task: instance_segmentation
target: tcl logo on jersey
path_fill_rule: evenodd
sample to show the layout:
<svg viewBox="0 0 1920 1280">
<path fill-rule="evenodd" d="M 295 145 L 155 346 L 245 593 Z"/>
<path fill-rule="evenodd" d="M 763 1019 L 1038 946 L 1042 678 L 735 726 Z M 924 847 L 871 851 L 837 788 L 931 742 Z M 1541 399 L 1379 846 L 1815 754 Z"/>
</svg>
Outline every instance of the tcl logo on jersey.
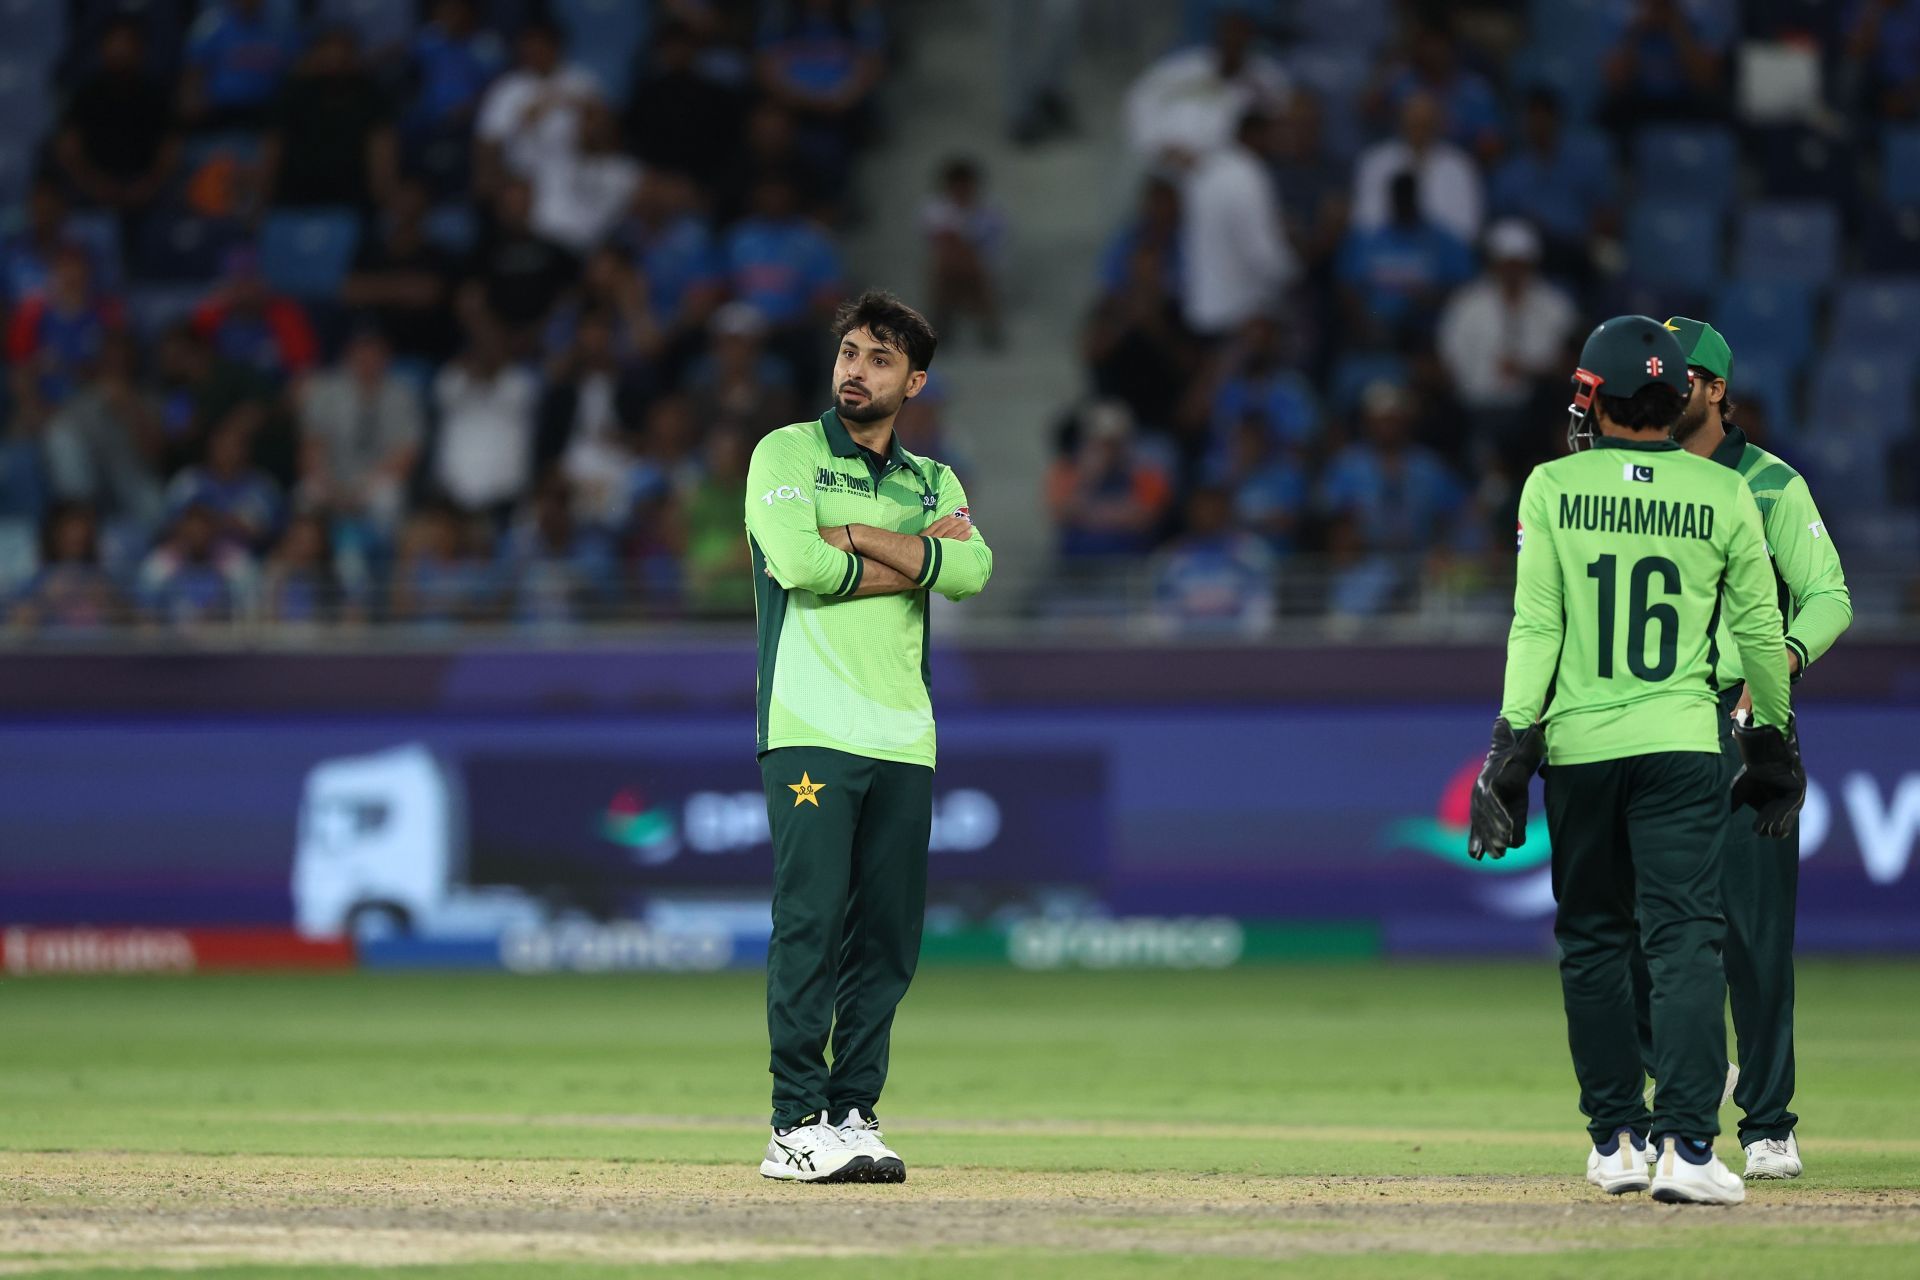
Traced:
<svg viewBox="0 0 1920 1280">
<path fill-rule="evenodd" d="M 784 500 L 798 500 L 811 505 L 811 500 L 803 493 L 795 487 L 787 485 L 782 485 L 768 491 L 762 495 L 762 500 L 765 505 L 772 506 L 776 498 Z"/>
</svg>

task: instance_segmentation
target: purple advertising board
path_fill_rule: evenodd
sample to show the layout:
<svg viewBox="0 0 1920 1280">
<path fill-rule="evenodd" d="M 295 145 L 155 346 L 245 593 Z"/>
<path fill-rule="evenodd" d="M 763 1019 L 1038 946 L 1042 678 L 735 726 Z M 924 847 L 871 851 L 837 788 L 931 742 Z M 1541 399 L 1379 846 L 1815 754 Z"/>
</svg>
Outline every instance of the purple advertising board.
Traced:
<svg viewBox="0 0 1920 1280">
<path fill-rule="evenodd" d="M 764 928 L 771 859 L 758 771 L 739 715 L 687 715 L 329 716 L 95 718 L 0 724 L 0 926 L 290 927 L 307 936 L 488 938 L 509 929 L 571 922 L 727 922 L 737 932 Z M 1544 821 L 1531 824 L 1532 840 L 1497 864 L 1464 858 L 1465 790 L 1486 740 L 1484 706 L 974 709 L 942 717 L 930 894 L 937 924 L 972 926 L 1038 917 L 1229 917 L 1245 921 L 1367 924 L 1391 953 L 1541 951 L 1548 947 L 1551 906 Z M 1920 877 L 1911 868 L 1920 832 L 1920 766 L 1902 708 L 1828 703 L 1808 713 L 1801 728 L 1812 786 L 1803 819 L 1799 936 L 1803 950 L 1920 950 Z"/>
</svg>

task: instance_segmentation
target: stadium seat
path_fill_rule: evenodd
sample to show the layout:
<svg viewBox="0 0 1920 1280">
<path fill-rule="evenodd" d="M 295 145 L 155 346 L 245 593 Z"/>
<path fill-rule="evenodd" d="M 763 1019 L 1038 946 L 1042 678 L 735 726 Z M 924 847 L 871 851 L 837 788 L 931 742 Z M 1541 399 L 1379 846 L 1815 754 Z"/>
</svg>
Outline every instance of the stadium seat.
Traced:
<svg viewBox="0 0 1920 1280">
<path fill-rule="evenodd" d="M 1734 343 L 1734 375 L 1729 390 L 1729 399 L 1735 404 L 1735 423 L 1753 417 L 1764 417 L 1769 445 L 1798 440 L 1801 434 L 1801 417 L 1795 390 L 1795 369 L 1782 360 L 1771 357 L 1764 349 L 1747 350 Z"/>
<path fill-rule="evenodd" d="M 10 54 L 36 60 L 44 66 L 50 64 L 60 53 L 66 38 L 66 5 L 48 0 L 0 0 L 0 41 Z"/>
<path fill-rule="evenodd" d="M 624 103 L 636 56 L 643 48 L 647 33 L 647 6 L 637 0 L 555 0 L 552 11 L 567 33 L 570 58 L 593 73 L 611 102 Z"/>
<path fill-rule="evenodd" d="M 1368 385 L 1382 381 L 1404 386 L 1410 375 L 1408 364 L 1401 356 L 1384 352 L 1356 352 L 1343 357 L 1333 369 L 1330 380 L 1330 402 L 1336 413 L 1345 414 L 1353 413 Z"/>
<path fill-rule="evenodd" d="M 320 22 L 349 26 L 358 33 L 363 49 L 371 51 L 407 44 L 416 27 L 408 5 L 395 3 L 391 0 L 321 0 L 315 15 Z"/>
<path fill-rule="evenodd" d="M 1883 135 L 1882 176 L 1882 198 L 1892 205 L 1920 205 L 1920 126 L 1887 127 Z"/>
<path fill-rule="evenodd" d="M 1861 237 L 1861 265 L 1869 271 L 1893 274 L 1920 273 L 1920 204 L 1894 207 L 1873 207 L 1866 214 Z"/>
<path fill-rule="evenodd" d="M 1332 109 L 1332 104 L 1355 101 L 1365 89 L 1373 76 L 1371 60 L 1353 50 L 1330 47 L 1301 47 L 1288 59 L 1288 68 L 1298 80 L 1316 92 L 1329 107 L 1324 113 L 1324 142 L 1334 154 L 1349 154 L 1358 150 L 1366 141 L 1358 112 Z"/>
<path fill-rule="evenodd" d="M 1737 274 L 1748 277 L 1792 280 L 1817 285 L 1827 283 L 1835 276 L 1839 266 L 1841 235 L 1840 219 L 1833 205 L 1816 201 L 1778 201 L 1753 204 L 1740 213 L 1735 262 Z"/>
<path fill-rule="evenodd" d="M 83 245 L 92 260 L 104 273 L 104 278 L 96 283 L 116 292 L 124 277 L 121 238 L 117 219 L 111 214 L 103 211 L 83 210 L 70 213 L 64 225 L 65 238 Z"/>
<path fill-rule="evenodd" d="M 1737 144 L 1731 130 L 1715 126 L 1655 126 L 1640 130 L 1634 137 L 1632 149 L 1634 178 L 1641 193 L 1682 190 L 1690 197 L 1713 204 L 1716 209 L 1724 210 L 1734 195 L 1737 176 Z"/>
<path fill-rule="evenodd" d="M 1831 347 L 1854 354 L 1891 355 L 1912 352 L 1916 346 L 1915 334 L 1920 331 L 1920 276 L 1858 279 L 1842 285 L 1835 298 L 1828 338 Z"/>
<path fill-rule="evenodd" d="M 1813 290 L 1803 283 L 1762 278 L 1731 280 L 1716 292 L 1708 318 L 1726 337 L 1736 356 L 1736 374 L 1747 355 L 1765 352 L 1771 360 L 1786 362 L 1794 371 L 1803 366 L 1813 347 Z"/>
<path fill-rule="evenodd" d="M 1393 35 L 1393 7 L 1388 0 L 1315 0 L 1311 7 L 1311 21 L 1299 24 L 1302 46 L 1348 51 L 1369 57 L 1382 48 Z"/>
<path fill-rule="evenodd" d="M 32 178 L 33 156 L 30 148 L 15 144 L 0 145 L 0 208 L 14 208 L 24 199 Z"/>
<path fill-rule="evenodd" d="M 0 59 L 0 146 L 32 147 L 38 143 L 52 117 L 52 106 L 44 57 L 36 54 L 18 54 L 8 50 Z"/>
<path fill-rule="evenodd" d="M 263 273 L 274 288 L 300 298 L 321 299 L 333 298 L 350 266 L 359 243 L 359 219 L 350 209 L 309 210 L 270 213 L 262 228 L 260 246 Z"/>
<path fill-rule="evenodd" d="M 1850 215 L 1857 203 L 1857 160 L 1850 145 L 1820 130 L 1796 127 L 1760 130 L 1754 135 L 1752 152 L 1757 164 L 1765 196 L 1776 199 L 1826 199 L 1838 203 L 1843 213 Z"/>
<path fill-rule="evenodd" d="M 1823 358 L 1815 369 L 1809 389 L 1808 439 L 1843 437 L 1890 439 L 1905 437 L 1912 429 L 1914 418 L 1913 393 L 1914 360 L 1910 354 L 1859 355 L 1840 350 Z"/>
<path fill-rule="evenodd" d="M 1602 94 L 1602 82 L 1593 73 L 1589 54 L 1558 44 L 1537 40 L 1517 53 L 1513 60 L 1511 70 L 1514 85 L 1521 90 L 1542 87 L 1555 91 L 1563 105 L 1565 120 L 1572 125 L 1586 124 L 1593 119 Z"/>
<path fill-rule="evenodd" d="M 131 273 L 137 280 L 161 283 L 205 282 L 220 275 L 228 251 L 244 239 L 244 232 L 235 224 L 186 212 L 162 212 L 147 218 L 138 233 Z"/>
<path fill-rule="evenodd" d="M 1628 226 L 1629 272 L 1635 279 L 1693 293 L 1710 292 L 1721 280 L 1721 217 L 1712 205 L 1693 202 L 1645 200 L 1634 203 Z"/>
<path fill-rule="evenodd" d="M 170 326 L 187 318 L 207 296 L 207 286 L 203 284 L 175 284 L 171 285 L 138 285 L 128 290 L 125 299 L 129 325 L 135 333 L 150 341 L 156 339 Z"/>
<path fill-rule="evenodd" d="M 1620 22 L 1612 0 L 1530 0 L 1529 26 L 1535 40 L 1543 46 L 1563 51 L 1577 58 L 1587 75 L 1592 77 L 1599 53 L 1610 46 L 1620 33 Z"/>
</svg>

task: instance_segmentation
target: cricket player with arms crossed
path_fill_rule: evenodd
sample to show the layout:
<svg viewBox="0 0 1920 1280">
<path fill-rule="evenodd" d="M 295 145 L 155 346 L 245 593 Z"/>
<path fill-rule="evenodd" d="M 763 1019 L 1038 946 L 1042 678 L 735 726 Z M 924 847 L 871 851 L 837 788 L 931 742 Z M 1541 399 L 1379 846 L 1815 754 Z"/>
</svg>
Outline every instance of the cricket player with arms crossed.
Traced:
<svg viewBox="0 0 1920 1280">
<path fill-rule="evenodd" d="M 905 1163 L 883 1140 L 874 1111 L 887 1075 L 892 1020 L 916 968 L 924 920 L 936 737 L 929 695 L 929 591 L 957 600 L 979 593 L 992 573 L 992 554 L 971 519 L 968 498 L 950 467 L 904 450 L 893 431 L 902 404 L 922 390 L 937 339 L 925 318 L 890 294 L 870 290 L 838 313 L 833 406 L 818 419 L 775 429 L 754 448 L 744 506 L 756 584 L 757 742 L 774 848 L 773 930 L 769 944 L 767 1002 L 773 1084 L 772 1133 L 760 1168 L 764 1177 L 801 1182 L 901 1182 Z"/>
<path fill-rule="evenodd" d="M 1805 782 L 1791 720 L 1783 627 L 1754 497 L 1739 473 L 1688 453 L 1669 437 L 1690 393 L 1685 354 L 1672 332 L 1646 316 L 1623 316 L 1596 327 L 1583 346 L 1567 433 L 1572 454 L 1535 468 L 1522 491 L 1515 600 L 1501 712 L 1470 805 L 1469 855 L 1498 857 L 1524 839 L 1529 780 L 1544 759 L 1561 979 L 1571 1053 L 1592 1143 L 1586 1178 L 1609 1193 L 1648 1190 L 1661 1201 L 1735 1204 L 1745 1188 L 1712 1151 L 1726 1061 L 1721 876 L 1729 805 L 1752 804 L 1766 830 L 1783 831 L 1804 798 Z M 1715 637 L 1723 616 L 1753 695 L 1753 723 L 1733 731 L 1744 765 L 1730 787 L 1720 765 Z M 1646 1103 L 1629 962 L 1637 934 L 1651 972 L 1654 1057 L 1661 1086 L 1651 1115 Z"/>
<path fill-rule="evenodd" d="M 1746 1179 L 1794 1178 L 1802 1173 L 1791 1102 L 1795 1081 L 1793 1038 L 1794 980 L 1792 957 L 1799 862 L 1798 821 L 1776 837 L 1760 834 L 1741 818 L 1731 814 L 1722 864 L 1722 898 L 1727 924 L 1724 960 L 1740 1064 L 1731 1093 L 1743 1113 L 1738 1134 L 1746 1155 Z M 1688 452 L 1737 471 L 1753 494 L 1760 512 L 1786 629 L 1786 659 L 1795 681 L 1844 634 L 1852 619 L 1850 596 L 1836 549 L 1804 478 L 1782 460 L 1753 444 L 1728 420 L 1733 357 L 1725 338 L 1708 323 L 1675 316 L 1665 323 L 1687 353 L 1692 394 L 1672 437 Z M 1751 708 L 1740 660 L 1723 627 L 1718 639 L 1721 748 L 1729 773 L 1740 764 L 1732 727 Z M 1651 986 L 1643 959 L 1636 956 L 1635 983 L 1643 1053 L 1651 1071 Z"/>
</svg>

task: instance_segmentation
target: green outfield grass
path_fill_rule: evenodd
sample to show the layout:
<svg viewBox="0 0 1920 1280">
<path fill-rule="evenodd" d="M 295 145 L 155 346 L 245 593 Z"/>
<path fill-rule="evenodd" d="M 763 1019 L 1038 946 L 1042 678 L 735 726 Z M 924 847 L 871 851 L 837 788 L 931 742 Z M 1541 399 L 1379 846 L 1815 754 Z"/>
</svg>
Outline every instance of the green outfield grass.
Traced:
<svg viewBox="0 0 1920 1280">
<path fill-rule="evenodd" d="M 1680 1210 L 1600 1197 L 1579 1180 L 1585 1149 L 1551 965 L 1291 966 L 1207 974 L 1031 974 L 963 969 L 926 970 L 901 1014 L 883 1121 L 914 1172 L 905 1188 L 799 1188 L 758 1179 L 767 1090 L 760 984 L 757 975 L 515 978 L 491 975 L 388 975 L 7 981 L 0 1001 L 0 1274 L 159 1275 L 201 1263 L 223 1276 L 586 1277 L 844 1275 L 835 1254 L 884 1257 L 885 1276 L 1569 1276 L 1591 1268 L 1591 1248 L 1623 1248 L 1707 1274 L 1920 1275 L 1920 964 L 1804 964 L 1798 1044 L 1807 1180 L 1756 1187 L 1737 1211 Z"/>
</svg>

